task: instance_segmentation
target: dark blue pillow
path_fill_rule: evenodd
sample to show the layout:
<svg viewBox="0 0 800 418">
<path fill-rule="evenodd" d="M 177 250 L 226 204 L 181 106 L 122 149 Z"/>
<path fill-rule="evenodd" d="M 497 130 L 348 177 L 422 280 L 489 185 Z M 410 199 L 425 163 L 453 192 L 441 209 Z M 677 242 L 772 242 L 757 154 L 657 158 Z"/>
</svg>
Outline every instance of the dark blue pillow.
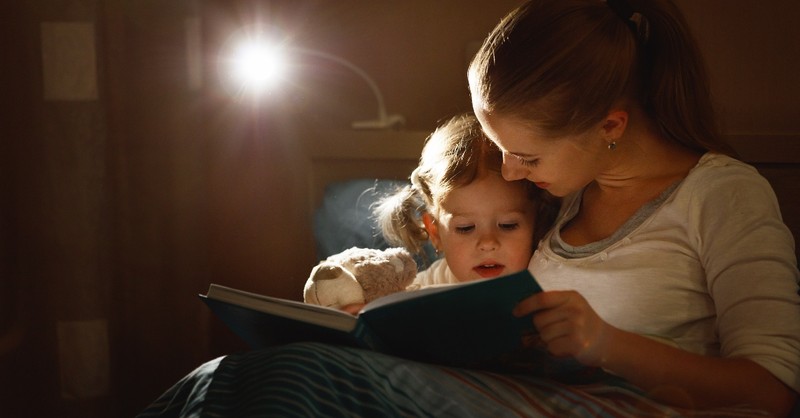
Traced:
<svg viewBox="0 0 800 418">
<path fill-rule="evenodd" d="M 353 247 L 384 249 L 390 246 L 383 237 L 373 214 L 373 207 L 380 199 L 394 193 L 409 183 L 405 181 L 384 179 L 359 179 L 333 183 L 327 186 L 320 206 L 315 213 L 314 222 L 314 232 L 319 260 Z M 425 268 L 436 257 L 431 245 L 426 244 L 426 257 L 416 257 L 419 269 Z"/>
</svg>

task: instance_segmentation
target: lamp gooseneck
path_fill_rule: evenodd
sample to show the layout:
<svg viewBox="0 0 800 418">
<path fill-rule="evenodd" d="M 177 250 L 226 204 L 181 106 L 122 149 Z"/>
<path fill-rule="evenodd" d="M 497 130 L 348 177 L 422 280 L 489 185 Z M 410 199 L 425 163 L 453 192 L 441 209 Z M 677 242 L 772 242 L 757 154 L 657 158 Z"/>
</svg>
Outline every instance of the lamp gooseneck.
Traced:
<svg viewBox="0 0 800 418">
<path fill-rule="evenodd" d="M 355 129 L 386 129 L 401 126 L 405 123 L 405 119 L 402 115 L 396 114 L 388 114 L 386 108 L 383 96 L 376 82 L 362 69 L 348 60 L 332 54 L 321 51 L 304 48 L 291 48 L 296 52 L 329 60 L 350 69 L 362 78 L 366 82 L 376 99 L 378 108 L 378 112 L 377 119 L 372 120 L 356 121 L 350 125 Z"/>
</svg>

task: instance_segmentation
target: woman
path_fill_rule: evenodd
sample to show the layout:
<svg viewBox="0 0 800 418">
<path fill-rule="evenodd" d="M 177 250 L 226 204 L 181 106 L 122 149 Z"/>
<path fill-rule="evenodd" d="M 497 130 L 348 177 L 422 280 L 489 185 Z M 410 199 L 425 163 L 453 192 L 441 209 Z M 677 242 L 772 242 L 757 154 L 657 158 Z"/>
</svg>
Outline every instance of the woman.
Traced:
<svg viewBox="0 0 800 418">
<path fill-rule="evenodd" d="M 508 180 L 527 179 L 565 200 L 555 227 L 545 239 L 528 266 L 547 292 L 528 298 L 517 307 L 517 315 L 535 313 L 533 320 L 551 354 L 574 357 L 584 365 L 601 367 L 647 391 L 648 395 L 674 406 L 707 407 L 745 403 L 785 417 L 800 392 L 800 300 L 793 237 L 782 221 L 774 192 L 754 169 L 728 156 L 732 153 L 717 133 L 702 60 L 679 11 L 669 0 L 629 1 L 533 0 L 506 17 L 489 36 L 470 67 L 469 79 L 475 112 L 489 138 L 504 151 L 503 175 Z"/>
</svg>

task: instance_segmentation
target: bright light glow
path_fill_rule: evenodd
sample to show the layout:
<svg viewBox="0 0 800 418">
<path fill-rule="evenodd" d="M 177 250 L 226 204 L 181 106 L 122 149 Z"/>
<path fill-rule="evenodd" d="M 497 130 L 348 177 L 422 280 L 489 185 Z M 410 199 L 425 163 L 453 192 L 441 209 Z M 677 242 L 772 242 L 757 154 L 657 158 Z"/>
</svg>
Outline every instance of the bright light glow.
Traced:
<svg viewBox="0 0 800 418">
<path fill-rule="evenodd" d="M 362 69 L 353 63 L 341 57 L 321 51 L 290 46 L 285 42 L 274 42 L 275 36 L 265 33 L 260 26 L 252 30 L 244 30 L 230 37 L 222 49 L 224 58 L 220 60 L 218 69 L 222 75 L 223 86 L 231 95 L 239 98 L 248 97 L 258 101 L 267 93 L 274 99 L 280 95 L 272 95 L 281 85 L 290 69 L 290 59 L 295 59 L 299 56 L 310 56 L 330 61 L 350 70 L 364 81 L 372 92 L 377 103 L 377 117 L 373 119 L 355 121 L 350 125 L 355 129 L 388 129 L 403 126 L 406 118 L 398 114 L 387 114 L 382 93 L 373 79 Z"/>
<path fill-rule="evenodd" d="M 273 88 L 284 76 L 287 64 L 283 53 L 279 48 L 262 39 L 251 39 L 240 44 L 233 57 L 233 74 L 244 90 L 259 92 Z"/>
</svg>

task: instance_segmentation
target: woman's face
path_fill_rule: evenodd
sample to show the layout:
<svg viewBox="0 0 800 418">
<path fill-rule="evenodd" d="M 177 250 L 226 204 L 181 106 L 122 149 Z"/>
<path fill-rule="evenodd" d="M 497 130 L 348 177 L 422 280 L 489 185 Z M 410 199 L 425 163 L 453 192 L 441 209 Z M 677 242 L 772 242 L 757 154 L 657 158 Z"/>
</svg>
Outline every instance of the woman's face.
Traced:
<svg viewBox="0 0 800 418">
<path fill-rule="evenodd" d="M 558 138 L 548 138 L 518 119 L 492 115 L 476 110 L 476 114 L 486 134 L 503 152 L 502 175 L 507 180 L 527 179 L 556 196 L 565 196 L 581 189 L 594 180 L 608 163 L 608 145 L 599 134 L 600 129 L 587 131 L 586 133 Z"/>
</svg>

